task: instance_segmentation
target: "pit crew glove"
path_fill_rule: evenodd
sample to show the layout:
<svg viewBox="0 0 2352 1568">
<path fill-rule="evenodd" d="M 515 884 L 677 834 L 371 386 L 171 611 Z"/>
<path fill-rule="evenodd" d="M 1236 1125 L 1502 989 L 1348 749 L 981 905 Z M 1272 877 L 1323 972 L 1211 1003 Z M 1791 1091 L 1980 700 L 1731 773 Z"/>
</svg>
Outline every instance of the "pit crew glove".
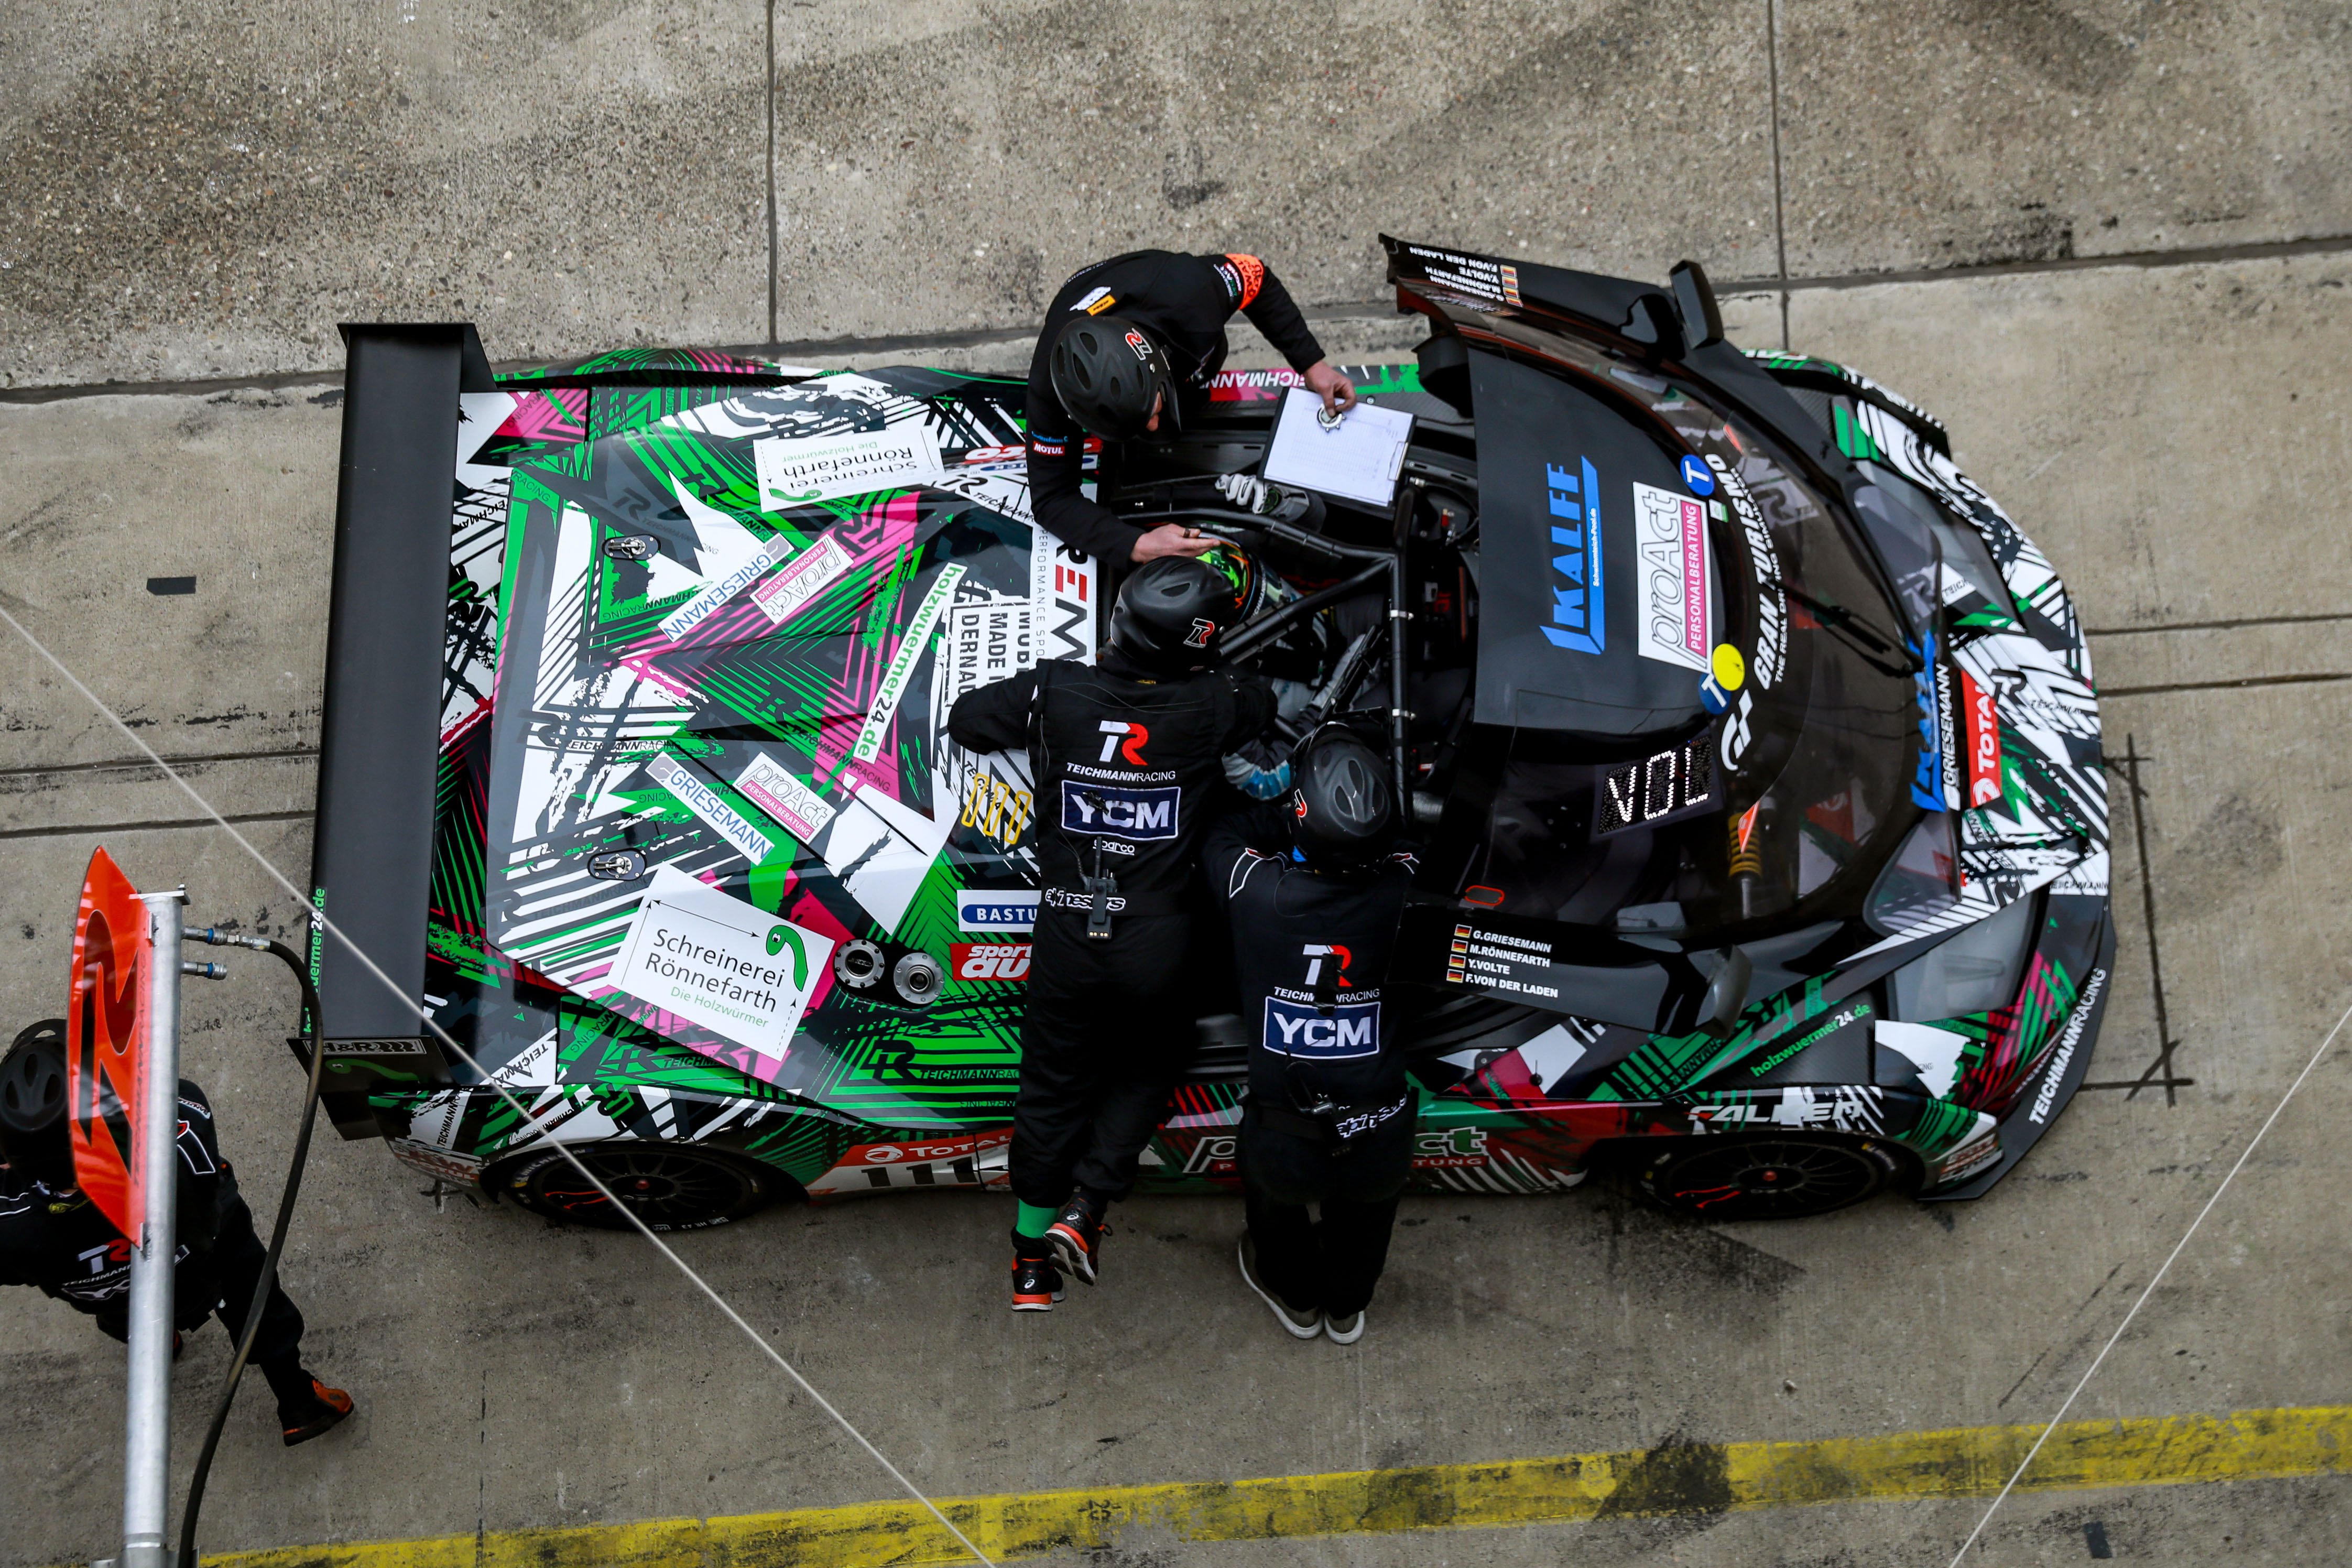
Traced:
<svg viewBox="0 0 2352 1568">
<path fill-rule="evenodd" d="M 1282 502 L 1285 493 L 1258 477 L 1244 474 L 1224 474 L 1214 480 L 1216 489 L 1236 507 L 1258 515 L 1270 515 Z"/>
</svg>

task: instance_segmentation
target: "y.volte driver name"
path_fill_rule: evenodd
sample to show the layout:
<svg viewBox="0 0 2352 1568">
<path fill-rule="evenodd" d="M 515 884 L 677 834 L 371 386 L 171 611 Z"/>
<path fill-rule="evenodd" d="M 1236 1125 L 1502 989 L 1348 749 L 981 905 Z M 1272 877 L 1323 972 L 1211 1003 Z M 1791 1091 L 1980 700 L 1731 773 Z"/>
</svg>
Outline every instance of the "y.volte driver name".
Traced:
<svg viewBox="0 0 2352 1568">
<path fill-rule="evenodd" d="M 651 975 L 730 1001 L 773 1014 L 779 1007 L 779 998 L 772 990 L 757 990 L 755 986 L 784 986 L 787 979 L 782 970 L 756 965 L 722 951 L 700 945 L 683 933 L 673 935 L 664 928 L 656 928 L 639 961 L 639 968 Z M 706 970 L 692 967 L 697 963 L 709 966 Z"/>
</svg>

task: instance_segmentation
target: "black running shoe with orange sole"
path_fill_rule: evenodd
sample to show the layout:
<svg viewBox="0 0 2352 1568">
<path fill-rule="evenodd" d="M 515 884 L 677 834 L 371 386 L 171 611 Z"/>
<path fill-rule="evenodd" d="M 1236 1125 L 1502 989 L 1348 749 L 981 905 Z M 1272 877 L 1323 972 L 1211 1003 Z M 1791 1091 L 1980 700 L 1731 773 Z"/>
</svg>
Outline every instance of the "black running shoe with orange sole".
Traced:
<svg viewBox="0 0 2352 1568">
<path fill-rule="evenodd" d="M 1075 1194 L 1060 1211 L 1045 1235 L 1062 1268 L 1090 1287 L 1097 1281 L 1100 1239 L 1110 1232 L 1100 1209 L 1084 1192 Z"/>
<path fill-rule="evenodd" d="M 279 1413 L 284 1445 L 290 1447 L 324 1434 L 352 1413 L 355 1404 L 346 1392 L 327 1386 L 314 1376 L 311 1381 L 310 1404 L 308 1409 L 289 1410 L 281 1406 Z"/>
<path fill-rule="evenodd" d="M 1065 1298 L 1066 1292 L 1060 1272 L 1052 1258 L 1032 1258 L 1016 1256 L 1012 1266 L 1013 1293 L 1012 1310 L 1018 1311 L 1047 1311 Z"/>
</svg>

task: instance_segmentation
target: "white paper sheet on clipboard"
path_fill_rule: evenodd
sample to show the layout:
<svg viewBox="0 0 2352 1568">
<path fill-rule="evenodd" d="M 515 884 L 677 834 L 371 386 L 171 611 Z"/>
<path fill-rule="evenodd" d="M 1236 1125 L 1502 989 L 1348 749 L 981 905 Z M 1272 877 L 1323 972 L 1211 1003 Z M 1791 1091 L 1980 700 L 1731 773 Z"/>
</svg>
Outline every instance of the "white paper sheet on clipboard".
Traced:
<svg viewBox="0 0 2352 1568">
<path fill-rule="evenodd" d="M 1318 395 L 1297 386 L 1287 391 L 1262 473 L 1268 481 L 1380 507 L 1390 505 L 1414 422 L 1410 414 L 1360 402 L 1331 429 L 1322 427 L 1316 417 L 1322 405 Z"/>
</svg>

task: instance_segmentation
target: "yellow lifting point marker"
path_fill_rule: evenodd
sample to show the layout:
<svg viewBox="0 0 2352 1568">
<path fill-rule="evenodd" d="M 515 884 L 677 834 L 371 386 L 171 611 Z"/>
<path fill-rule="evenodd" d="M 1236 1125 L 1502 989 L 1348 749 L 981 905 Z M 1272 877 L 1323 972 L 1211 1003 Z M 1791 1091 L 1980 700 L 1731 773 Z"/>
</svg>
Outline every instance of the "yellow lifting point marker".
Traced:
<svg viewBox="0 0 2352 1568">
<path fill-rule="evenodd" d="M 1717 645 L 1711 654 L 1711 668 L 1715 680 L 1727 691 L 1736 691 L 1743 685 L 1745 674 L 1744 659 L 1736 647 L 1727 643 Z"/>
</svg>

